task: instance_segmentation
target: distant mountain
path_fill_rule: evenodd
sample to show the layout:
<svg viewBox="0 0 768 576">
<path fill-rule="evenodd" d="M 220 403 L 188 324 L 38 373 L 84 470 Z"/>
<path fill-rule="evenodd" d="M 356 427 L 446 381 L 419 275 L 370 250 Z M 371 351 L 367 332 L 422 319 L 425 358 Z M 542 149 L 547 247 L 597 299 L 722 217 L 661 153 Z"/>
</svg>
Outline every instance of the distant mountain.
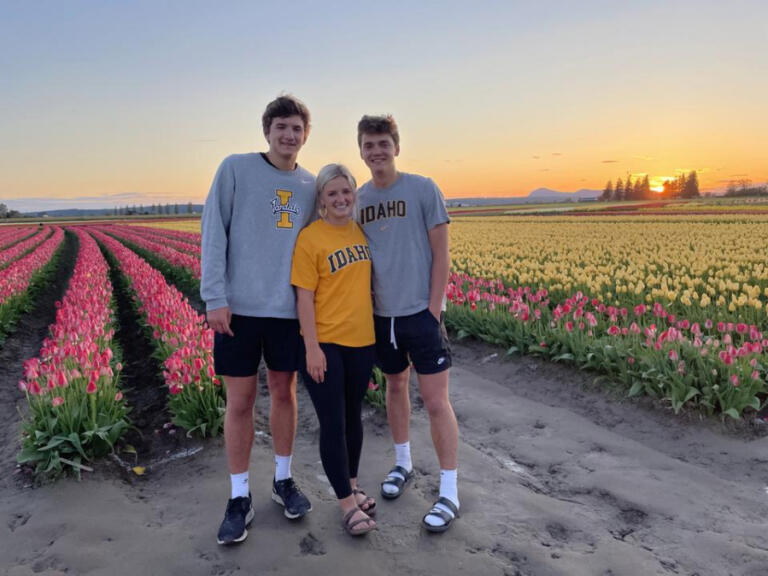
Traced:
<svg viewBox="0 0 768 576">
<path fill-rule="evenodd" d="M 529 204 L 589 200 L 594 200 L 603 192 L 599 190 L 582 189 L 575 192 L 562 192 L 553 190 L 546 188 L 539 188 L 529 193 L 529 196 L 519 197 L 482 197 L 452 198 L 446 199 L 446 203 L 449 207 L 466 206 L 482 206 L 514 204 Z"/>
<path fill-rule="evenodd" d="M 112 216 L 114 213 L 114 208 L 106 208 L 84 209 L 73 208 L 71 209 L 64 209 L 48 210 L 29 212 L 24 212 L 21 216 L 34 217 L 40 217 L 45 216 L 57 218 L 68 217 Z M 192 204 L 193 214 L 202 214 L 203 204 Z M 188 204 L 179 204 L 179 216 L 187 215 Z M 157 214 L 158 218 L 164 216 L 163 214 Z M 147 210 L 141 214 L 148 215 Z"/>
<path fill-rule="evenodd" d="M 583 189 L 573 192 L 562 192 L 545 188 L 539 188 L 529 193 L 527 197 L 529 199 L 534 199 L 538 201 L 557 201 L 587 199 L 594 199 L 600 196 L 603 191 L 597 190 Z"/>
</svg>

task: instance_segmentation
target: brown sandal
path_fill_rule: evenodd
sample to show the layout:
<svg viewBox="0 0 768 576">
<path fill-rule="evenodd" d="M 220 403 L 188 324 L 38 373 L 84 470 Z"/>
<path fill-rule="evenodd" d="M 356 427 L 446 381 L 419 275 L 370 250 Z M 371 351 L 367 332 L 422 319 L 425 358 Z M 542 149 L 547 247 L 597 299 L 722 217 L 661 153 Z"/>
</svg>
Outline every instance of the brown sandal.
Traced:
<svg viewBox="0 0 768 576">
<path fill-rule="evenodd" d="M 377 529 L 376 525 L 373 519 L 360 509 L 356 507 L 351 510 L 344 515 L 342 522 L 343 527 L 349 536 L 360 536 Z M 353 521 L 352 518 L 357 512 L 361 512 L 365 517 Z M 367 525 L 358 529 L 356 529 L 359 525 L 366 523 Z"/>
<path fill-rule="evenodd" d="M 361 489 L 357 488 L 353 488 L 351 493 L 355 496 L 355 500 L 359 508 L 368 515 L 371 516 L 375 515 L 376 510 L 376 502 L 374 498 L 369 496 Z M 361 495 L 365 498 L 362 502 L 358 501 L 357 495 Z"/>
</svg>

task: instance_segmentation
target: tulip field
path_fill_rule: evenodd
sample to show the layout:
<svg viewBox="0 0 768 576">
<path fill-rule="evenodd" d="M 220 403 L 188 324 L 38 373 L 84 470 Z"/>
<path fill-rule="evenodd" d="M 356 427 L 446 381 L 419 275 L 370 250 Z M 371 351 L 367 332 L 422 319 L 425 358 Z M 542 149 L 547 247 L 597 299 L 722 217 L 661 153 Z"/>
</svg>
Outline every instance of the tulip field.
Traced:
<svg viewBox="0 0 768 576">
<path fill-rule="evenodd" d="M 167 258 L 170 266 L 190 267 L 190 274 L 199 277 L 199 241 L 183 243 L 178 234 L 113 225 L 92 225 L 66 227 L 29 228 L 0 235 L 0 242 L 7 238 L 18 241 L 0 253 L 0 259 L 9 262 L 0 272 L 0 318 L 16 318 L 24 313 L 24 296 L 29 286 L 46 278 L 40 274 L 52 264 L 66 232 L 77 237 L 78 251 L 68 288 L 60 302 L 56 302 L 56 319 L 37 356 L 23 360 L 23 379 L 18 382 L 19 390 L 26 395 L 30 409 L 23 423 L 20 463 L 32 466 L 38 474 L 54 475 L 68 469 L 80 473 L 94 457 L 109 453 L 130 425 L 129 410 L 120 382 L 122 366 L 120 343 L 115 341 L 116 313 L 110 267 L 116 270 L 129 288 L 136 322 L 141 324 L 163 371 L 158 376 L 168 389 L 168 407 L 174 424 L 202 436 L 219 434 L 223 424 L 224 396 L 220 380 L 213 374 L 212 352 L 213 334 L 200 314 L 188 302 L 186 297 L 145 261 L 120 241 L 131 242 L 158 253 L 158 258 Z"/>
<path fill-rule="evenodd" d="M 768 213 L 752 206 L 703 204 L 640 207 L 615 213 L 533 216 L 456 217 L 451 225 L 452 274 L 447 290 L 447 323 L 460 337 L 473 336 L 505 347 L 509 353 L 533 354 L 597 372 L 611 385 L 624 387 L 629 395 L 644 394 L 664 400 L 677 412 L 686 403 L 704 411 L 738 418 L 761 410 L 767 397 L 765 352 L 768 326 Z M 168 224 L 192 234 L 198 222 Z M 369 394 L 376 403 L 382 402 L 380 390 Z"/>
<path fill-rule="evenodd" d="M 768 251 L 768 216 L 764 215 L 715 215 L 636 216 L 457 218 L 451 226 L 453 272 L 448 289 L 448 324 L 462 336 L 471 335 L 507 347 L 510 353 L 530 353 L 603 373 L 607 382 L 625 387 L 630 395 L 645 394 L 666 400 L 676 412 L 685 404 L 736 418 L 761 409 L 766 399 L 766 330 L 768 326 L 768 269 L 765 256 Z"/>
<path fill-rule="evenodd" d="M 447 323 L 455 338 L 474 337 L 503 347 L 509 354 L 531 354 L 591 371 L 608 385 L 622 389 L 628 394 L 654 396 L 677 412 L 683 407 L 737 419 L 754 416 L 767 403 L 766 352 L 768 345 L 768 214 L 742 212 L 679 214 L 609 213 L 454 217 L 450 227 L 452 270 L 447 290 Z M 18 387 L 30 405 L 23 423 L 20 461 L 44 475 L 87 469 L 89 461 L 112 450 L 131 424 L 131 406 L 121 384 L 123 351 L 118 333 L 115 289 L 125 286 L 132 322 L 139 324 L 158 364 L 157 385 L 166 387 L 168 409 L 174 424 L 193 434 L 217 435 L 223 426 L 224 391 L 211 359 L 213 334 L 204 321 L 199 302 L 200 256 L 199 220 L 150 223 L 122 222 L 0 227 L 0 338 L 7 337 L 29 308 L 35 285 L 46 282 L 66 234 L 77 241 L 78 250 L 68 288 L 56 306 L 56 318 L 36 357 L 17 359 L 24 372 Z M 369 391 L 370 400 L 380 405 L 382 391 L 375 382 Z"/>
</svg>

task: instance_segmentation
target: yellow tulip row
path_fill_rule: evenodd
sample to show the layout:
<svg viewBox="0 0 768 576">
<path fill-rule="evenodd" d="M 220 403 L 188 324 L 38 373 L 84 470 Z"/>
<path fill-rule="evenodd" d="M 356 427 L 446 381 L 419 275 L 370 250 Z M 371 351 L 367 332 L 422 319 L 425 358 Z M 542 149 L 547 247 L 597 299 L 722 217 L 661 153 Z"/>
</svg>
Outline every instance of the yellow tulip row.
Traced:
<svg viewBox="0 0 768 576">
<path fill-rule="evenodd" d="M 173 220 L 163 221 L 159 221 L 146 224 L 140 222 L 136 222 L 133 224 L 140 226 L 148 226 L 165 229 L 188 232 L 201 233 L 201 221 L 199 217 L 194 219 Z"/>
<path fill-rule="evenodd" d="M 760 215 L 685 216 L 561 217 L 455 217 L 451 225 L 451 249 L 453 269 L 478 277 L 502 279 L 508 286 L 528 285 L 566 294 L 579 290 L 612 304 L 622 305 L 657 302 L 679 309 L 726 309 L 731 313 L 763 311 L 768 303 L 768 216 Z"/>
</svg>

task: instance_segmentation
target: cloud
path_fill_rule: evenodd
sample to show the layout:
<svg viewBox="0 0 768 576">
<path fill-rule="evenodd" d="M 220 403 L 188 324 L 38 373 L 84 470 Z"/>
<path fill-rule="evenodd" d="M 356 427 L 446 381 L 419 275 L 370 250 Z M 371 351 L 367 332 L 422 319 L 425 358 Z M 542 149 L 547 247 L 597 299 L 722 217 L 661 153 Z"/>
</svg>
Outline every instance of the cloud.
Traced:
<svg viewBox="0 0 768 576">
<path fill-rule="evenodd" d="M 634 159 L 638 159 L 648 161 L 650 161 L 654 159 L 653 157 L 640 155 L 636 155 L 631 157 Z"/>
<path fill-rule="evenodd" d="M 540 159 L 540 156 L 535 156 L 537 155 L 531 157 L 534 159 L 538 159 L 536 160 Z"/>
<path fill-rule="evenodd" d="M 604 164 L 613 163 L 617 163 L 620 161 L 616 160 L 602 160 L 601 163 L 606 163 Z"/>
<path fill-rule="evenodd" d="M 551 154 L 553 155 L 551 156 L 562 156 L 564 155 L 560 152 L 555 152 Z"/>
<path fill-rule="evenodd" d="M 542 168 L 544 169 L 540 169 L 539 171 L 544 172 L 548 172 L 551 170 L 548 168 Z"/>
<path fill-rule="evenodd" d="M 448 164 L 459 164 L 463 162 L 463 159 L 445 159 L 444 162 Z"/>
</svg>

